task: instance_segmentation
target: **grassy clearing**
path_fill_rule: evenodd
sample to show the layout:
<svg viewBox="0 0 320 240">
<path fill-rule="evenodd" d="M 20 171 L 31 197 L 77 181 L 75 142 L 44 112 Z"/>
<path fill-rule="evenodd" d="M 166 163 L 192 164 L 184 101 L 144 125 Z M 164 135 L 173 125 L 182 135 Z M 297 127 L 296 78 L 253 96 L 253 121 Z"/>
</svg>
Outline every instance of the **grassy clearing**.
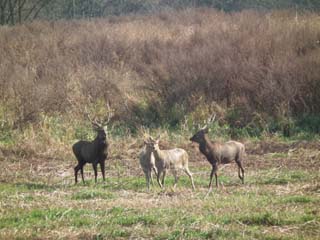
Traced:
<svg viewBox="0 0 320 240">
<path fill-rule="evenodd" d="M 0 239 L 123 239 L 134 238 L 157 239 L 316 239 L 320 233 L 320 213 L 319 209 L 320 199 L 319 171 L 320 153 L 316 142 L 289 142 L 266 139 L 258 141 L 245 140 L 248 152 L 245 162 L 245 185 L 240 184 L 235 163 L 219 170 L 219 189 L 214 189 L 213 193 L 205 198 L 209 181 L 210 167 L 194 146 L 184 141 L 190 133 L 180 135 L 169 132 L 163 135 L 163 147 L 174 146 L 186 148 L 190 156 L 190 169 L 194 174 L 196 191 L 192 191 L 189 178 L 181 172 L 177 188 L 173 189 L 174 177 L 169 173 L 166 179 L 166 188 L 161 190 L 155 182 L 150 192 L 146 192 L 145 179 L 137 159 L 142 144 L 135 138 L 113 138 L 106 166 L 107 181 L 103 183 L 99 172 L 98 184 L 94 183 L 93 173 L 90 165 L 85 166 L 85 184 L 74 185 L 73 169 L 75 160 L 66 143 L 53 142 L 50 147 L 37 149 L 36 145 L 42 146 L 40 140 L 29 146 L 17 144 L 3 147 L 3 155 L 0 160 L 3 171 L 0 172 Z"/>
<path fill-rule="evenodd" d="M 272 12 L 261 14 L 253 11 L 229 14 L 206 9 L 196 9 L 149 16 L 135 16 L 85 21 L 36 22 L 18 26 L 0 28 L 0 110 L 0 239 L 125 239 L 129 238 L 164 239 L 316 239 L 319 235 L 320 152 L 319 140 L 319 78 L 320 72 L 319 15 L 310 13 L 297 16 L 295 12 Z M 192 191 L 189 179 L 182 174 L 177 189 L 173 189 L 173 176 L 168 176 L 165 189 L 154 186 L 150 192 L 146 192 L 145 180 L 137 159 L 143 143 L 142 139 L 145 132 L 155 136 L 161 133 L 161 148 L 182 147 L 190 154 L 190 169 L 194 174 L 196 191 Z M 196 149 L 187 141 L 212 112 L 217 113 L 217 121 L 210 126 L 210 138 L 216 140 L 242 139 L 248 152 L 245 162 L 245 185 L 240 184 L 234 164 L 218 171 L 220 187 L 205 199 L 209 178 L 210 166 Z M 85 167 L 85 184 L 74 185 L 73 169 L 75 160 L 70 146 L 79 139 L 92 139 L 95 135 L 88 121 L 86 112 L 102 120 L 109 112 L 107 102 L 115 113 L 108 130 L 110 144 L 106 183 L 94 184 L 91 165 Z"/>
<path fill-rule="evenodd" d="M 173 177 L 169 175 L 165 191 L 155 185 L 148 194 L 145 190 L 145 181 L 143 176 L 128 176 L 121 179 L 110 175 L 106 183 L 94 184 L 92 179 L 87 178 L 86 184 L 64 184 L 60 182 L 49 184 L 45 181 L 35 182 L 30 181 L 26 178 L 17 182 L 1 183 L 0 188 L 1 209 L 0 214 L 0 239 L 26 239 L 67 239 L 71 238 L 82 239 L 122 239 L 138 237 L 160 239 L 290 239 L 315 239 L 319 234 L 320 214 L 318 208 L 320 203 L 318 182 L 320 175 L 306 169 L 296 170 L 287 170 L 276 168 L 267 170 L 247 169 L 246 185 L 241 185 L 232 166 L 222 170 L 220 174 L 220 188 L 214 191 L 208 198 L 204 198 L 208 181 L 209 170 L 205 171 L 203 166 L 197 167 L 195 162 L 191 167 L 195 174 L 196 191 L 192 192 L 189 180 L 186 176 L 181 175 L 177 189 L 172 189 L 173 183 Z"/>
</svg>

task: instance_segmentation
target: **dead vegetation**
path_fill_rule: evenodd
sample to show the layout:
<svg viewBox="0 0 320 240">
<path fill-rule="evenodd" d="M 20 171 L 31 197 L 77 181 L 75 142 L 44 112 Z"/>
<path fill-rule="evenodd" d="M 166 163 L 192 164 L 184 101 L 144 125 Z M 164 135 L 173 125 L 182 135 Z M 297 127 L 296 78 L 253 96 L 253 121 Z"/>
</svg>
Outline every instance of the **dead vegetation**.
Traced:
<svg viewBox="0 0 320 240">
<path fill-rule="evenodd" d="M 9 126 L 17 128 L 28 122 L 38 123 L 41 114 L 64 113 L 68 112 L 78 116 L 79 109 L 71 103 L 78 102 L 84 107 L 101 100 L 109 102 L 117 114 L 117 119 L 135 126 L 167 123 L 174 125 L 182 121 L 185 115 L 195 110 L 200 103 L 214 101 L 223 107 L 239 109 L 237 118 L 244 126 L 250 123 L 258 124 L 255 120 L 258 114 L 263 121 L 268 121 L 270 116 L 284 124 L 288 117 L 319 112 L 319 88 L 318 84 L 320 40 L 319 16 L 315 14 L 300 14 L 296 20 L 294 12 L 270 12 L 263 14 L 252 11 L 246 11 L 228 14 L 208 9 L 191 9 L 177 12 L 154 15 L 123 17 L 85 21 L 34 22 L 12 27 L 0 27 L 0 99 L 5 112 L 2 116 Z M 225 119 L 231 124 L 238 124 L 232 119 Z M 167 108 L 172 102 L 177 103 L 171 108 Z"/>
<path fill-rule="evenodd" d="M 315 172 L 320 170 L 320 150 L 318 141 L 309 142 L 299 141 L 292 143 L 277 142 L 273 140 L 268 141 L 262 141 L 255 143 L 247 141 L 246 146 L 247 155 L 244 158 L 244 166 L 252 171 L 279 168 L 286 170 L 305 170 Z M 5 171 L 0 172 L 0 182 L 13 182 L 20 178 L 23 179 L 47 179 L 48 183 L 53 183 L 58 180 L 60 182 L 71 183 L 73 176 L 73 168 L 76 160 L 72 154 L 71 149 L 66 148 L 65 153 L 63 157 L 56 157 L 30 152 L 25 153 L 18 147 L 14 149 L 1 148 L 2 156 L 0 160 Z M 106 177 L 117 177 L 144 176 L 139 164 L 139 153 L 143 145 L 143 141 L 139 142 L 136 138 L 130 138 L 128 139 L 120 139 L 111 141 L 110 153 L 106 165 Z M 188 149 L 190 169 L 195 167 L 202 169 L 198 174 L 205 174 L 210 169 L 210 165 L 200 153 L 198 147 L 194 144 L 185 142 L 180 145 L 174 144 L 176 146 Z M 229 163 L 225 169 L 232 175 L 236 170 L 236 165 Z M 170 149 L 172 145 L 169 140 L 160 142 L 161 148 Z M 86 168 L 89 171 L 85 171 L 86 178 L 92 178 L 90 166 Z M 202 176 L 207 179 L 206 175 Z"/>
</svg>

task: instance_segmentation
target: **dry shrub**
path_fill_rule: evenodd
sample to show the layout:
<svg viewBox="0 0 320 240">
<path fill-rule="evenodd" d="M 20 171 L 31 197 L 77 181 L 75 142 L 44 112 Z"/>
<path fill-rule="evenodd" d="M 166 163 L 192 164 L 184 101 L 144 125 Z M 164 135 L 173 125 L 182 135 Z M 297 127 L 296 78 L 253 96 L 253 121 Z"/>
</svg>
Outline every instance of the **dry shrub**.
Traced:
<svg viewBox="0 0 320 240">
<path fill-rule="evenodd" d="M 65 112 L 70 110 L 71 102 L 81 103 L 80 107 L 102 99 L 115 109 L 119 120 L 135 121 L 134 125 L 139 125 L 139 121 L 148 116 L 143 114 L 137 118 L 131 115 L 141 111 L 141 105 L 151 105 L 142 109 L 154 113 L 149 121 L 156 121 L 159 117 L 170 121 L 171 110 L 163 113 L 170 106 L 181 106 L 182 116 L 197 108 L 197 103 L 194 99 L 202 98 L 208 103 L 213 101 L 224 107 L 242 108 L 245 113 L 259 112 L 276 117 L 280 115 L 287 116 L 319 112 L 320 40 L 319 16 L 311 13 L 297 16 L 289 12 L 276 12 L 260 13 L 249 11 L 228 14 L 207 9 L 188 10 L 150 15 L 80 21 L 36 22 L 13 27 L 0 27 L 0 85 L 1 99 L 3 103 L 14 102 L 17 122 L 37 121 L 40 113 Z M 248 117 L 244 121 L 249 122 L 253 120 Z"/>
</svg>

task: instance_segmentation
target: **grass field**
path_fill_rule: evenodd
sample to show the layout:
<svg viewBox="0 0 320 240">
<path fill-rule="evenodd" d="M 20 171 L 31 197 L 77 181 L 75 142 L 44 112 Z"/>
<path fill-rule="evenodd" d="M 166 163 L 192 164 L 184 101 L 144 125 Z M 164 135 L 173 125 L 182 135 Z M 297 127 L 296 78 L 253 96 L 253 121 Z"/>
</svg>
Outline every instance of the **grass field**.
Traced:
<svg viewBox="0 0 320 240">
<path fill-rule="evenodd" d="M 130 138 L 131 143 L 123 146 L 124 154 L 117 153 L 125 140 L 118 140 L 113 143 L 107 165 L 107 181 L 103 184 L 100 174 L 98 184 L 94 184 L 91 166 L 86 166 L 85 171 L 86 184 L 74 185 L 73 168 L 76 161 L 68 150 L 65 159 L 45 156 L 35 153 L 30 155 L 4 149 L 1 156 L 0 191 L 0 239 L 163 239 L 320 239 L 320 154 L 318 142 L 276 143 L 259 141 L 246 143 L 248 155 L 245 161 L 245 185 L 240 184 L 235 163 L 227 166 L 219 171 L 220 188 L 205 198 L 210 170 L 209 165 L 194 146 L 188 143 L 180 144 L 189 151 L 191 161 L 190 169 L 194 174 L 196 191 L 191 191 L 191 185 L 187 176 L 181 175 L 176 189 L 172 189 L 173 177 L 169 174 L 164 191 L 155 185 L 148 194 L 145 185 L 145 180 L 137 158 L 141 145 Z"/>
<path fill-rule="evenodd" d="M 0 28 L 0 239 L 311 239 L 320 239 L 320 46 L 320 15 L 315 12 L 280 11 L 260 12 L 255 10 L 227 13 L 208 8 L 190 9 L 154 14 L 76 20 L 38 21 Z M 138 158 L 146 134 L 161 135 L 161 148 L 182 147 L 190 154 L 190 169 L 194 174 L 196 190 L 192 191 L 188 176 L 181 175 L 177 188 L 173 189 L 173 177 L 169 173 L 165 189 L 160 189 L 156 184 L 148 193 Z M 244 139 L 247 151 L 245 162 L 245 185 L 240 184 L 235 163 L 219 170 L 220 187 L 205 199 L 209 180 L 210 165 L 188 139 L 202 126 L 213 112 L 218 118 L 210 127 L 209 138 L 217 140 Z M 106 163 L 107 181 L 94 183 L 92 166 L 85 166 L 86 184 L 75 185 L 73 169 L 77 162 L 71 151 L 72 144 L 80 139 L 93 139 L 96 133 L 92 131 L 91 120 L 103 121 L 108 114 L 113 115 L 108 124 L 109 157 Z M 30 1 L 13 1 L 18 4 Z"/>
</svg>

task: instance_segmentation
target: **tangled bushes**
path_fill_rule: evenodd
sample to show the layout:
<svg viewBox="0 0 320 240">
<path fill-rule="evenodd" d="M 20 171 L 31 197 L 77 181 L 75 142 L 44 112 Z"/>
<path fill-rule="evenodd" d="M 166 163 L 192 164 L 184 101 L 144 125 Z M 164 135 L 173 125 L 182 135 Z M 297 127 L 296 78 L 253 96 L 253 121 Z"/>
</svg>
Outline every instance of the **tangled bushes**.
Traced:
<svg viewBox="0 0 320 240">
<path fill-rule="evenodd" d="M 85 21 L 36 22 L 17 26 L 0 28 L 0 100 L 4 109 L 11 113 L 12 126 L 20 126 L 27 122 L 37 122 L 40 114 L 79 112 L 83 107 L 100 101 L 109 102 L 117 114 L 115 120 L 130 125 L 134 128 L 140 125 L 162 125 L 168 123 L 173 126 L 181 123 L 185 117 L 196 110 L 200 103 L 204 105 L 214 102 L 223 108 L 236 111 L 242 125 L 251 124 L 258 113 L 266 122 L 269 118 L 276 119 L 289 119 L 297 116 L 317 114 L 320 110 L 320 34 L 319 15 L 309 13 L 297 16 L 289 12 L 274 11 L 263 14 L 252 11 L 246 11 L 228 14 L 208 9 L 189 10 L 154 15 L 123 17 Z M 224 119 L 231 124 L 233 120 L 229 117 Z"/>
</svg>

